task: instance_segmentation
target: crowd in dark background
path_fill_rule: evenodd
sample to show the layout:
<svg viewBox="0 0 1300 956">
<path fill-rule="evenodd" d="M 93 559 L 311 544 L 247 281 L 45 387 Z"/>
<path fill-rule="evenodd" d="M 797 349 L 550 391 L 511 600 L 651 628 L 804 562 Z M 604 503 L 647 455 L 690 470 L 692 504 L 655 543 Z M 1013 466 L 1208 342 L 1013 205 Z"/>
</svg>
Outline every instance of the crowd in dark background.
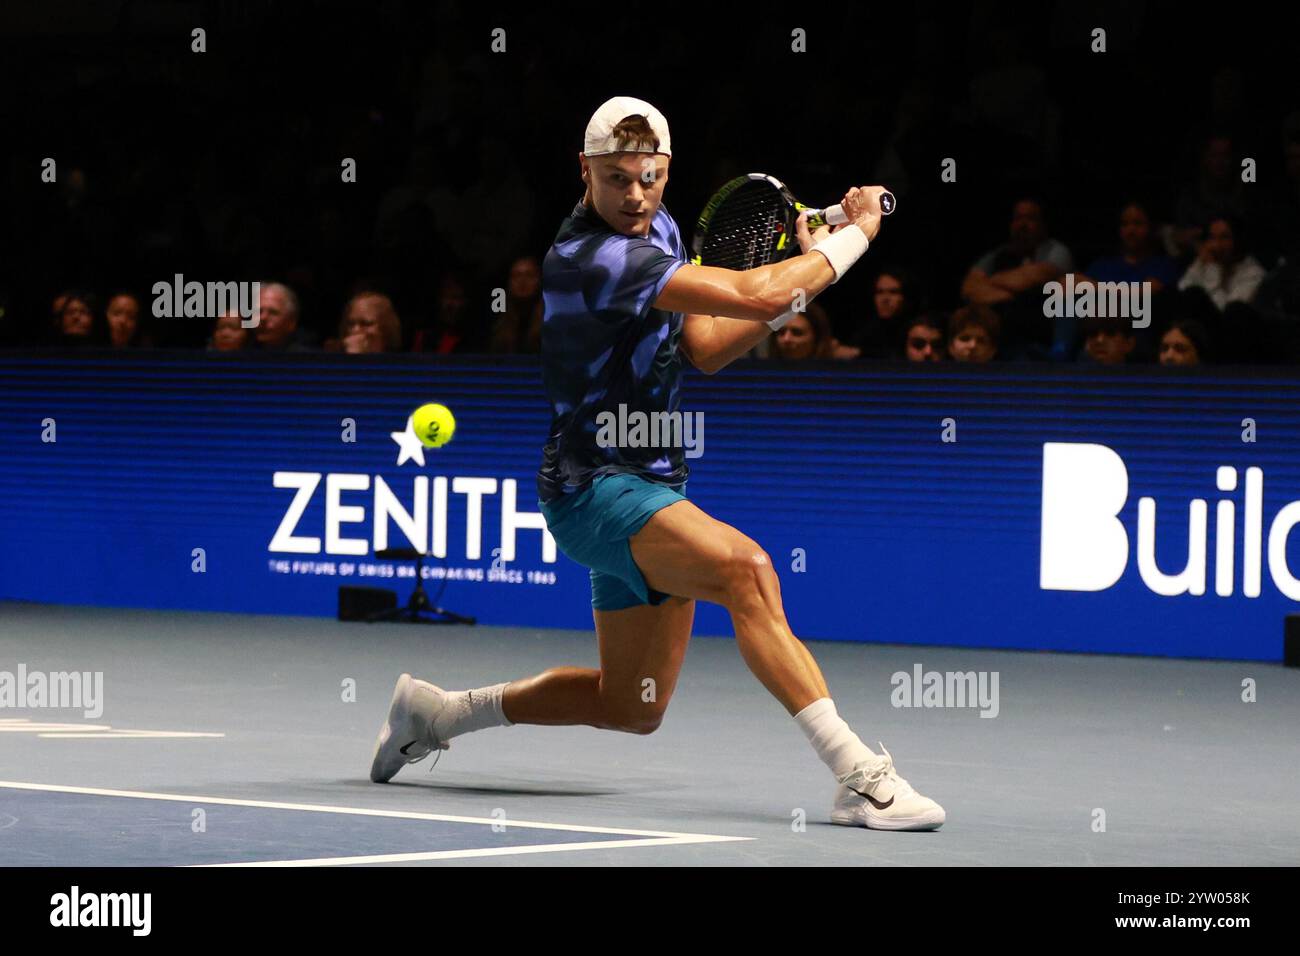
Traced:
<svg viewBox="0 0 1300 956">
<path fill-rule="evenodd" d="M 465 5 L 382 2 L 374 6 L 116 3 L 75 5 L 79 19 L 10 10 L 0 15 L 0 111 L 8 146 L 0 167 L 5 233 L 0 239 L 0 345 L 535 354 L 541 329 L 540 263 L 559 223 L 581 196 L 576 153 L 591 109 L 616 92 L 641 96 L 661 107 L 673 128 L 674 153 L 665 203 L 689 238 L 697 209 L 731 175 L 758 170 L 780 175 L 808 202 L 833 202 L 851 185 L 887 183 L 900 203 L 864 261 L 754 354 L 772 359 L 1139 362 L 1261 364 L 1300 363 L 1300 84 L 1294 83 L 1295 32 L 1227 14 L 1211 31 L 1192 15 L 1146 4 L 915 5 L 902 12 L 791 11 L 741 24 L 730 9 L 656 12 L 649 20 L 600 15 L 587 6 L 495 14 Z M 152 286 L 179 274 L 198 282 L 262 281 L 262 325 L 243 330 L 236 318 L 154 319 Z M 1069 275 L 1077 282 L 1150 281 L 1153 321 L 1045 318 L 1043 284 Z M 207 52 L 191 52 L 191 28 L 205 28 Z M 1107 29 L 1107 52 L 1090 51 L 1095 26 Z M 791 52 L 792 29 L 805 30 L 807 53 Z M 40 181 L 44 158 L 57 160 L 57 181 Z M 343 160 L 355 160 L 356 182 L 343 182 Z M 1242 181 L 1244 159 L 1253 160 L 1255 182 Z"/>
</svg>

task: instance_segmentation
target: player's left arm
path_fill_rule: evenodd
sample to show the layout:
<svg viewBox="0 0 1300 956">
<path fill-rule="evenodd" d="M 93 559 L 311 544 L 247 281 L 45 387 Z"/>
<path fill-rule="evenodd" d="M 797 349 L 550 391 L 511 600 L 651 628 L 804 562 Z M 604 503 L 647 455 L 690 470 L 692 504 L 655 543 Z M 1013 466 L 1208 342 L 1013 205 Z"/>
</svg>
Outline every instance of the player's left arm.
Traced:
<svg viewBox="0 0 1300 956">
<path fill-rule="evenodd" d="M 679 346 L 691 364 L 706 374 L 713 374 L 747 353 L 770 334 L 771 329 L 764 323 L 722 316 L 686 314 Z"/>
</svg>

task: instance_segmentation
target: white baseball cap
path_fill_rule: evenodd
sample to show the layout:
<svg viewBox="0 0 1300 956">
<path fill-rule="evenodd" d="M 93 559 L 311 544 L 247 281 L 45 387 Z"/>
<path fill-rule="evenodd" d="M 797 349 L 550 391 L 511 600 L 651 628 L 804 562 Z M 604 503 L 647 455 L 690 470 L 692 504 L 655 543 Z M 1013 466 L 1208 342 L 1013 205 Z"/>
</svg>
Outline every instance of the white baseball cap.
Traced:
<svg viewBox="0 0 1300 956">
<path fill-rule="evenodd" d="M 603 103 L 594 113 L 587 126 L 584 139 L 584 155 L 593 156 L 629 151 L 659 153 L 671 156 L 671 141 L 667 122 L 662 113 L 646 101 L 631 96 L 615 96 Z M 626 118 L 635 115 L 644 116 L 660 143 L 657 149 L 647 144 L 633 149 L 620 145 L 612 134 L 613 127 Z"/>
</svg>

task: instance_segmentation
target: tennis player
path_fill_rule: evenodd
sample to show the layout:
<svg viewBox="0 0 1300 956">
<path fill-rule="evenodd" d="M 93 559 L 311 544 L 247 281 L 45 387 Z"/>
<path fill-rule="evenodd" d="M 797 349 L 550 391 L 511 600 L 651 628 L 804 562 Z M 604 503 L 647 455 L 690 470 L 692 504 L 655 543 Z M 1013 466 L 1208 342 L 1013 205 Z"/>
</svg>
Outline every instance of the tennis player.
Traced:
<svg viewBox="0 0 1300 956">
<path fill-rule="evenodd" d="M 931 830 L 943 825 L 944 809 L 918 793 L 895 771 L 891 754 L 870 751 L 837 712 L 819 666 L 787 623 L 771 558 L 753 539 L 702 511 L 684 495 L 688 472 L 682 447 L 617 447 L 602 439 L 595 417 L 603 412 L 677 412 L 682 358 L 707 374 L 716 373 L 791 319 L 798 292 L 808 300 L 839 279 L 866 250 L 880 227 L 879 187 L 850 188 L 842 202 L 849 224 L 812 235 L 801 215 L 797 230 L 802 254 L 746 272 L 688 264 L 679 228 L 662 204 L 672 152 L 668 123 L 659 111 L 639 98 L 614 97 L 599 107 L 587 126 L 579 163 L 586 194 L 561 226 L 542 268 L 545 315 L 542 335 L 544 380 L 554 417 L 538 476 L 539 506 L 561 551 L 589 569 L 601 669 L 558 667 L 525 679 L 455 693 L 402 674 L 376 744 L 370 779 L 380 783 L 468 731 L 515 724 L 576 725 L 648 735 L 660 725 L 682 667 L 697 599 L 717 603 L 729 610 L 741 656 L 757 678 L 784 706 L 838 782 L 831 814 L 833 823 L 889 830 Z"/>
</svg>

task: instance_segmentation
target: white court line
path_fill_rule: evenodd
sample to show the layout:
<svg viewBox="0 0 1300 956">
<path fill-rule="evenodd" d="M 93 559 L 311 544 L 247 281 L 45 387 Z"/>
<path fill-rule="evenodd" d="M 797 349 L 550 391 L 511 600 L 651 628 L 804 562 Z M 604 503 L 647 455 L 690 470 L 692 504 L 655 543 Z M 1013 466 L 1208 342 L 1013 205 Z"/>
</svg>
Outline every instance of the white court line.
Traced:
<svg viewBox="0 0 1300 956">
<path fill-rule="evenodd" d="M 79 731 L 86 732 L 109 731 L 112 725 L 45 722 L 32 722 L 26 719 L 0 719 L 0 732 L 19 733 L 35 733 L 63 731 Z"/>
<path fill-rule="evenodd" d="M 500 856 L 519 854 L 563 852 L 574 850 L 604 849 L 692 844 L 753 839 L 744 837 L 709 837 L 700 835 L 666 838 L 528 845 L 513 847 L 483 848 L 345 857 L 253 862 L 246 862 L 197 865 L 206 868 L 325 866 L 374 864 Z"/>
<path fill-rule="evenodd" d="M 194 803 L 444 822 L 451 822 L 585 833 L 614 834 L 642 837 L 636 840 L 596 841 L 577 844 L 547 844 L 528 846 L 421 852 L 413 853 L 206 865 L 223 867 L 242 866 L 320 866 L 497 856 L 519 853 L 562 852 L 579 849 L 607 849 L 637 846 L 676 845 L 748 841 L 754 838 L 743 837 L 541 822 L 428 813 L 413 811 L 384 810 L 178 794 L 41 784 L 0 780 L 0 789 L 78 794 L 188 803 Z"/>
<path fill-rule="evenodd" d="M 224 737 L 226 734 L 208 734 L 208 732 L 180 730 L 114 730 L 98 734 L 74 734 L 68 731 L 52 731 L 47 734 L 38 734 L 37 737 L 48 737 L 52 740 L 111 740 L 116 739 L 139 740 L 174 740 L 180 737 Z"/>
<path fill-rule="evenodd" d="M 191 738 L 223 738 L 225 733 L 165 731 L 121 728 L 113 729 L 111 725 L 37 722 L 33 722 L 26 718 L 0 719 L 0 732 L 35 734 L 39 738 L 58 739 L 168 739 Z"/>
</svg>

